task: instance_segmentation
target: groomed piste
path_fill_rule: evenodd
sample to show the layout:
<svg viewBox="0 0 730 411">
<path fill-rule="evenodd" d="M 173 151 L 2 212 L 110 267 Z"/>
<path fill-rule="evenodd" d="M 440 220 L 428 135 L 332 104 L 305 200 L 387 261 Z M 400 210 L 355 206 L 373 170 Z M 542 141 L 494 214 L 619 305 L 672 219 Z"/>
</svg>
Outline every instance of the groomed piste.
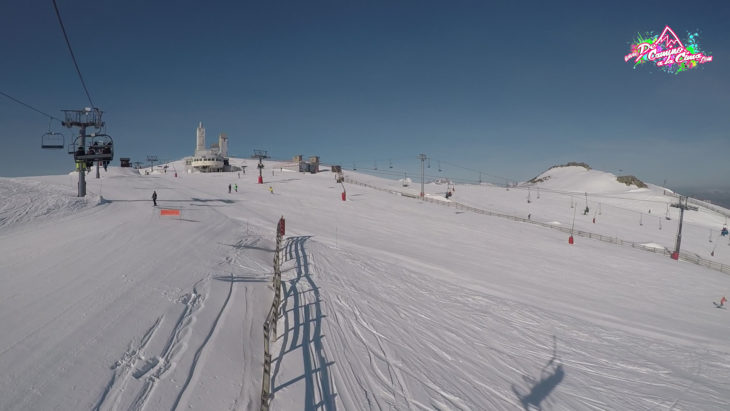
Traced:
<svg viewBox="0 0 730 411">
<path fill-rule="evenodd" d="M 730 292 L 730 274 L 645 249 L 673 250 L 679 218 L 676 195 L 650 183 L 646 189 L 619 183 L 612 174 L 580 167 L 564 167 L 544 171 L 541 182 L 510 187 L 458 184 L 448 200 L 444 195 L 453 185 L 426 183 L 426 202 L 417 198 L 420 187 L 345 170 L 346 202 L 333 172 L 300 173 L 268 160 L 261 185 L 256 173 L 175 174 L 157 169 L 148 174 L 112 166 L 97 179 L 89 177 L 86 198 L 77 198 L 74 174 L 0 179 L 0 327 L 0 410 L 88 409 L 103 410 L 249 410 L 260 408 L 263 359 L 263 323 L 272 302 L 272 266 L 277 220 L 287 218 L 281 258 L 283 297 L 277 337 L 272 346 L 271 410 L 437 409 L 508 410 L 523 409 L 726 410 L 730 401 L 730 344 L 728 340 L 728 311 L 712 305 Z M 701 205 L 684 215 L 682 251 L 722 267 L 730 265 L 730 240 L 719 233 L 726 221 L 721 213 Z M 570 245 L 567 233 L 546 225 L 582 231 L 646 246 L 637 249 L 578 235 Z M 254 164 L 252 160 L 232 159 L 233 164 Z M 150 201 L 153 190 L 158 193 L 157 208 Z M 228 184 L 238 184 L 238 192 L 228 193 Z M 179 210 L 179 215 L 168 215 L 160 210 Z M 182 171 L 182 161 L 169 164 Z M 473 210 L 515 217 L 505 218 Z"/>
</svg>

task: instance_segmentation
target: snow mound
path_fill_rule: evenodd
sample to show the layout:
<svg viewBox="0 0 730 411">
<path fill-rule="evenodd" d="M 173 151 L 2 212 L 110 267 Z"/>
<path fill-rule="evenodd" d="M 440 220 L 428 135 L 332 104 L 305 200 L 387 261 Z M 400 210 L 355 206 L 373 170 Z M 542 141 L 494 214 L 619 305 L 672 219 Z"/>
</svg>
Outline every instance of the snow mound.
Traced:
<svg viewBox="0 0 730 411">
<path fill-rule="evenodd" d="M 12 197 L 12 201 L 5 201 L 0 204 L 0 229 L 36 220 L 40 220 L 55 216 L 61 216 L 71 214 L 84 208 L 98 204 L 102 201 L 100 197 L 88 196 L 84 198 L 76 197 L 77 193 L 69 187 L 49 185 L 40 181 L 17 179 L 0 178 L 0 198 L 8 199 Z"/>
<path fill-rule="evenodd" d="M 138 176 L 141 174 L 139 169 L 128 167 L 118 167 L 108 166 L 106 171 L 102 168 L 100 168 L 100 175 L 104 178 L 126 177 L 129 176 Z M 90 178 L 95 177 L 95 168 L 92 168 L 91 172 L 87 173 L 87 183 Z M 74 177 L 74 178 L 78 178 L 78 171 L 72 171 L 67 174 Z"/>
<path fill-rule="evenodd" d="M 666 247 L 656 243 L 645 243 L 641 245 L 648 248 L 661 249 L 665 249 Z"/>
<path fill-rule="evenodd" d="M 140 170 L 129 167 L 115 167 L 109 166 L 105 176 L 112 177 L 135 176 L 140 175 Z"/>
<path fill-rule="evenodd" d="M 631 192 L 643 192 L 649 189 L 638 189 L 634 186 L 628 186 L 617 181 L 617 177 L 614 174 L 597 170 L 589 169 L 579 166 L 566 166 L 564 167 L 555 167 L 548 170 L 538 176 L 534 179 L 536 186 L 550 190 L 580 193 L 609 193 L 613 194 Z"/>
</svg>

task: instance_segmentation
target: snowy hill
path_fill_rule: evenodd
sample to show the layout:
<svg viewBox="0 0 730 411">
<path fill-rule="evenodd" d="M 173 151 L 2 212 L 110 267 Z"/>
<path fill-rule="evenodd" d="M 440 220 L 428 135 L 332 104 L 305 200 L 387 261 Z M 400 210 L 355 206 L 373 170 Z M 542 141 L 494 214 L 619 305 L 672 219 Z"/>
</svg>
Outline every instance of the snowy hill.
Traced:
<svg viewBox="0 0 730 411">
<path fill-rule="evenodd" d="M 272 410 L 337 409 L 684 409 L 725 410 L 730 402 L 730 345 L 727 341 L 728 312 L 711 304 L 730 292 L 730 275 L 639 249 L 581 237 L 569 246 L 566 233 L 546 226 L 564 227 L 671 249 L 676 235 L 679 210 L 670 206 L 677 198 L 656 186 L 638 190 L 617 182 L 612 174 L 572 167 L 548 170 L 549 180 L 508 189 L 489 185 L 456 185 L 453 198 L 445 199 L 448 184 L 426 183 L 427 201 L 416 199 L 420 186 L 349 172 L 345 202 L 332 173 L 306 174 L 290 171 L 282 163 L 266 162 L 261 186 L 251 160 L 236 159 L 234 164 L 249 164 L 246 174 L 186 174 L 180 161 L 147 174 L 112 167 L 97 180 L 89 174 L 86 199 L 75 198 L 75 175 L 0 179 L 0 193 L 7 200 L 0 210 L 0 272 L 4 281 L 0 293 L 0 350 L 0 410 L 43 409 L 257 409 L 261 387 L 264 319 L 272 300 L 271 277 L 275 223 L 283 215 L 286 219 L 283 316 L 274 350 Z M 685 214 L 682 249 L 718 264 L 730 264 L 730 240 L 718 234 L 726 219 L 715 211 L 703 207 Z M 180 217 L 160 216 L 159 207 L 181 210 Z M 511 219 L 481 214 L 476 209 L 515 217 Z M 154 189 L 158 194 L 158 209 L 149 200 Z"/>
<path fill-rule="evenodd" d="M 617 181 L 617 177 L 614 174 L 586 168 L 581 166 L 561 166 L 552 168 L 532 179 L 536 181 L 535 185 L 547 190 L 570 192 L 578 194 L 586 193 L 599 193 L 604 194 L 630 192 L 640 192 L 642 189 L 636 186 L 628 186 Z"/>
</svg>

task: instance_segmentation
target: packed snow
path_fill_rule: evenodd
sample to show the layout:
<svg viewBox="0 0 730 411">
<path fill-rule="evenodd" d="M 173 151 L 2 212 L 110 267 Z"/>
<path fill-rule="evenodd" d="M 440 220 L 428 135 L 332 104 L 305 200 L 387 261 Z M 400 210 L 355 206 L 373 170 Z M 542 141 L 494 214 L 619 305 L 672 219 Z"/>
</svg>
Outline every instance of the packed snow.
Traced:
<svg viewBox="0 0 730 411">
<path fill-rule="evenodd" d="M 287 220 L 282 255 L 283 299 L 273 355 L 271 408 L 283 410 L 347 409 L 584 410 L 730 410 L 729 312 L 712 304 L 730 293 L 729 273 L 670 258 L 662 252 L 674 249 L 679 215 L 675 193 L 653 185 L 643 189 L 618 183 L 612 174 L 580 167 L 555 168 L 542 173 L 543 182 L 512 187 L 426 183 L 426 200 L 419 200 L 420 182 L 404 183 L 346 170 L 346 202 L 332 172 L 300 173 L 281 163 L 265 162 L 262 184 L 258 184 L 254 160 L 232 159 L 234 165 L 248 165 L 246 173 L 186 173 L 181 160 L 147 173 L 112 166 L 97 179 L 87 174 L 87 197 L 76 197 L 77 174 L 0 179 L 0 273 L 4 282 L 0 294 L 0 410 L 183 410 L 251 410 L 260 407 L 263 364 L 263 323 L 271 304 L 275 228 L 280 216 Z M 730 238 L 720 235 L 729 211 L 701 207 L 685 212 L 681 250 L 723 268 L 730 266 Z M 596 235 L 599 239 L 579 236 L 569 245 L 565 228 Z M 160 216 L 160 209 L 180 209 L 180 216 Z M 643 247 L 619 246 L 608 237 Z M 152 207 L 152 191 L 158 192 L 158 207 Z"/>
</svg>

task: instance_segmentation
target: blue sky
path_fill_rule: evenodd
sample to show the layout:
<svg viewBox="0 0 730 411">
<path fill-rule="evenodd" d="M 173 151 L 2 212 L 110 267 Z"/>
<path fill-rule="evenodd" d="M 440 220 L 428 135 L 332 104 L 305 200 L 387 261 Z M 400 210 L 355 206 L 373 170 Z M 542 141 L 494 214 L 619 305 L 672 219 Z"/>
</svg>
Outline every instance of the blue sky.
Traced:
<svg viewBox="0 0 730 411">
<path fill-rule="evenodd" d="M 106 130 L 116 141 L 116 156 L 143 162 L 148 154 L 172 160 L 193 154 L 198 121 L 206 126 L 209 144 L 221 131 L 229 135 L 229 151 L 236 156 L 249 156 L 255 148 L 267 150 L 274 158 L 287 159 L 296 154 L 319 155 L 324 162 L 397 173 L 419 169 L 418 153 L 425 153 L 432 159 L 429 174 L 477 181 L 481 170 L 483 181 L 527 180 L 555 164 L 581 160 L 602 171 L 635 175 L 644 180 L 677 188 L 730 186 L 730 2 L 619 1 L 533 2 L 441 1 L 173 1 L 56 0 L 93 102 L 105 112 Z M 54 116 L 62 117 L 61 109 L 79 109 L 89 105 L 67 49 L 51 1 L 4 3 L 0 17 L 0 35 L 3 39 L 0 90 Z M 50 128 L 48 118 L 0 96 L 0 176 L 66 173 L 74 167 L 70 154 L 40 149 L 40 136 Z M 676 76 L 645 64 L 635 69 L 623 60 L 638 32 L 661 31 L 668 24 L 684 42 L 689 31 L 700 31 L 700 47 L 715 60 Z"/>
</svg>

